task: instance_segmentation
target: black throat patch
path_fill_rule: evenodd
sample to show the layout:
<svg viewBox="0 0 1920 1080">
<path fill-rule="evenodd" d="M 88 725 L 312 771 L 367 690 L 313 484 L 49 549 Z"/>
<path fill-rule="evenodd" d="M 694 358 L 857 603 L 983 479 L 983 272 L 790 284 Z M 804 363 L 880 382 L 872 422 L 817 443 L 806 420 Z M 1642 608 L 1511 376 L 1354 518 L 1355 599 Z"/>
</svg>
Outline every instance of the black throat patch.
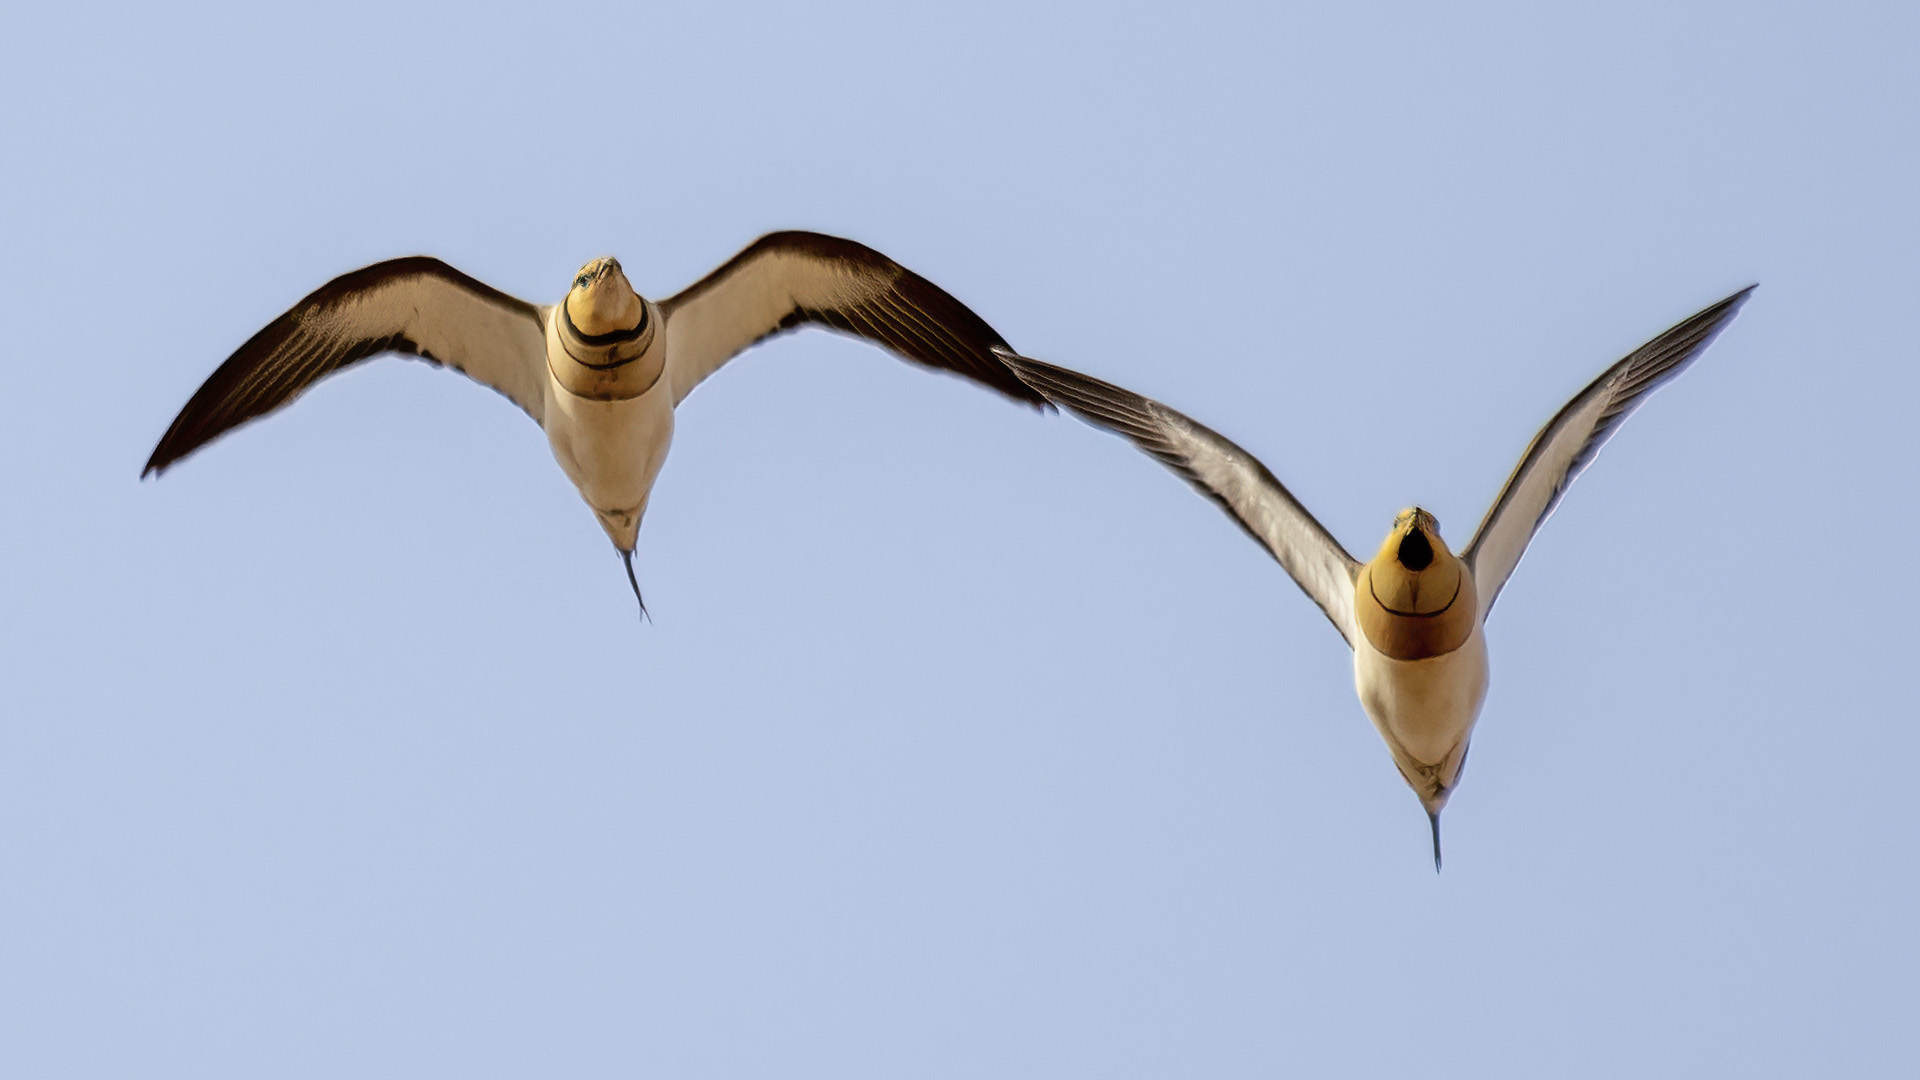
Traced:
<svg viewBox="0 0 1920 1080">
<path fill-rule="evenodd" d="M 1397 553 L 1397 559 L 1401 565 L 1412 571 L 1420 571 L 1426 569 L 1434 560 L 1434 550 L 1421 529 L 1415 527 L 1402 540 Z"/>
</svg>

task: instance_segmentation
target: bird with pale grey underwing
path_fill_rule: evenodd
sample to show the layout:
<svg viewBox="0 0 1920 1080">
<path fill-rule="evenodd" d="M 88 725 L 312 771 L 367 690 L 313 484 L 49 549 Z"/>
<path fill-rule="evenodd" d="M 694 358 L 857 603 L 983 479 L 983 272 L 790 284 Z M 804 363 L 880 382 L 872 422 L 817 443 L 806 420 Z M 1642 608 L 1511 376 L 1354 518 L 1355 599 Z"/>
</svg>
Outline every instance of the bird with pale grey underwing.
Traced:
<svg viewBox="0 0 1920 1080">
<path fill-rule="evenodd" d="M 1003 351 L 1000 356 L 1030 385 L 1090 423 L 1122 435 L 1217 503 L 1272 555 L 1326 614 L 1353 650 L 1355 684 L 1361 703 L 1429 817 L 1435 868 L 1441 867 L 1439 816 L 1459 782 L 1489 681 L 1483 622 L 1532 538 L 1573 481 L 1626 419 L 1655 389 L 1681 372 L 1729 322 L 1755 287 L 1750 286 L 1682 321 L 1615 364 L 1573 399 L 1539 432 L 1467 545 L 1456 555 L 1441 538 L 1438 519 L 1417 506 L 1399 513 L 1376 555 L 1365 564 L 1353 558 L 1256 458 L 1221 435 L 1156 401 L 1067 369 Z"/>
<path fill-rule="evenodd" d="M 975 380 L 1018 402 L 1047 410 L 1045 399 L 1012 374 L 994 350 L 1007 344 L 984 320 L 939 287 L 862 244 L 815 233 L 790 231 L 766 235 L 686 290 L 656 303 L 636 294 L 617 260 L 602 257 L 582 267 L 561 303 L 541 307 L 502 293 L 430 257 L 399 258 L 345 274 L 312 293 L 248 340 L 194 393 L 155 447 L 142 475 L 159 473 L 234 427 L 283 407 L 325 376 L 380 354 L 398 353 L 452 368 L 503 394 L 545 429 L 552 452 L 620 553 L 637 602 L 641 597 L 632 562 L 638 530 L 670 443 L 678 406 L 713 371 L 752 345 L 791 328 L 816 324 L 872 341 L 913 362 Z"/>
</svg>

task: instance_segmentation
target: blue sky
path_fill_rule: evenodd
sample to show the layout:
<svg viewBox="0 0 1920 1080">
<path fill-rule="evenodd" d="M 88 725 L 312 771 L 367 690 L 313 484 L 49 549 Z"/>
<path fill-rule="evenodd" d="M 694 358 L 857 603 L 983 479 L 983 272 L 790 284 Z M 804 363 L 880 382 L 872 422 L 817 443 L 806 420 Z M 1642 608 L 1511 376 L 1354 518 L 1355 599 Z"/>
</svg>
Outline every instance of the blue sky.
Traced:
<svg viewBox="0 0 1920 1080">
<path fill-rule="evenodd" d="M 1910 635 L 1917 506 L 1914 337 L 1919 16 L 1907 5 L 1419 5 L 920 8 L 578 7 L 550 13 L 348 4 L 300 13 L 37 8 L 14 14 L 0 54 L 1 269 L 15 333 L 0 501 L 0 1073 L 10 1076 L 1064 1076 L 1885 1074 L 1919 1053 Z M 529 301 L 552 302 L 584 260 L 614 253 L 645 294 L 668 295 L 775 228 L 813 228 L 869 242 L 951 290 L 1023 350 L 1159 396 L 1258 453 L 1351 550 L 1370 554 L 1399 508 L 1418 501 L 1462 544 L 1537 427 L 1603 367 L 1679 318 L 1754 280 L 1760 292 L 1705 358 L 1633 418 L 1544 529 L 1489 623 L 1493 684 L 1435 878 L 1422 814 L 1354 699 L 1347 649 L 1286 577 L 1215 509 L 1119 441 L 819 332 L 780 340 L 731 365 L 686 402 L 637 559 L 655 624 L 638 624 L 618 561 L 526 418 L 484 388 L 399 360 L 357 369 L 146 484 L 136 474 L 177 407 L 234 346 L 328 277 L 385 257 L 428 252 Z"/>
</svg>

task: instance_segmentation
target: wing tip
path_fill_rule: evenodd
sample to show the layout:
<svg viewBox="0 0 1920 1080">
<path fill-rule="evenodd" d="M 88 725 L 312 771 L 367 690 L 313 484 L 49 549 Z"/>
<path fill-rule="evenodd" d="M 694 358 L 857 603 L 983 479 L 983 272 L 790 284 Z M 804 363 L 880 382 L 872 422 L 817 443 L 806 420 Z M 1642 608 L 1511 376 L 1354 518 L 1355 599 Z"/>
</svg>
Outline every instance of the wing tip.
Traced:
<svg viewBox="0 0 1920 1080">
<path fill-rule="evenodd" d="M 1056 414 L 1060 410 L 1056 403 L 1037 391 L 1022 393 L 998 387 L 994 387 L 1018 405 L 1026 407 L 1041 415 Z M 1022 381 L 1022 389 L 1032 390 Z"/>
<path fill-rule="evenodd" d="M 1061 367 L 1020 354 L 1007 347 L 995 346 L 993 352 L 1031 391 L 1050 401 L 1055 399 L 1054 390 L 1068 384 L 1069 377 L 1078 374 Z M 1083 380 L 1089 377 L 1079 376 Z"/>
<path fill-rule="evenodd" d="M 165 470 L 177 461 L 181 455 L 169 451 L 167 440 L 163 439 L 152 451 L 140 474 L 140 479 L 145 480 L 150 476 L 157 477 L 163 474 Z"/>
<path fill-rule="evenodd" d="M 1040 388 L 1034 385 L 1010 365 L 1005 364 L 1003 357 L 1002 369 L 1012 377 L 1013 387 L 994 387 L 1018 403 L 1029 406 L 1042 415 L 1057 413 L 1058 404 Z M 996 348 L 995 352 L 998 354 L 1002 351 Z"/>
<path fill-rule="evenodd" d="M 1693 339 L 1685 346 L 1683 364 L 1703 351 L 1728 327 L 1760 284 L 1755 281 L 1684 320 L 1655 341 L 1662 341 L 1678 335 L 1691 335 Z"/>
<path fill-rule="evenodd" d="M 1725 309 L 1727 317 L 1736 312 L 1747 302 L 1753 292 L 1758 289 L 1760 283 L 1755 281 L 1738 290 L 1715 306 Z"/>
<path fill-rule="evenodd" d="M 1006 350 L 996 349 L 1004 363 L 1028 385 L 1044 397 L 1055 410 L 1063 409 L 1096 426 L 1127 434 L 1114 427 L 1115 416 L 1107 414 L 1114 410 L 1127 414 L 1137 423 L 1166 422 L 1168 411 L 1157 403 L 1134 392 L 1076 371 Z"/>
<path fill-rule="evenodd" d="M 996 344 L 989 347 L 991 352 L 1005 370 L 1012 375 L 1023 393 L 1009 395 L 1024 403 L 1032 404 L 1041 414 L 1058 413 L 1060 405 L 1039 381 L 1034 366 L 1042 363 L 1024 356 L 1005 344 Z"/>
<path fill-rule="evenodd" d="M 1740 310 L 1759 286 L 1757 281 L 1747 285 L 1699 312 L 1687 322 L 1704 321 L 1713 328 L 1715 333 L 1726 325 Z"/>
<path fill-rule="evenodd" d="M 168 430 L 158 441 L 142 469 L 140 476 L 143 480 L 150 476 L 158 477 L 183 459 L 191 455 L 210 440 L 205 438 L 195 438 L 182 432 L 185 408 L 182 416 L 176 418 Z"/>
</svg>

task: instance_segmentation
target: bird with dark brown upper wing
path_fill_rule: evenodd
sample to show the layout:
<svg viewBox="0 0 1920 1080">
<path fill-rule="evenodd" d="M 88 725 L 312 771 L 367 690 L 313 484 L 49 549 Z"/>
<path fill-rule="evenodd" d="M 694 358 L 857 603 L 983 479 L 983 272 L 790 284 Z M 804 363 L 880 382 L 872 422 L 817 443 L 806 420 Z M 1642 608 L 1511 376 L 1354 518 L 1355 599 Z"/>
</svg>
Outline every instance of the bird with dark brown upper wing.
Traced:
<svg viewBox="0 0 1920 1080">
<path fill-rule="evenodd" d="M 283 407 L 324 376 L 372 357 L 395 352 L 451 367 L 507 396 L 544 428 L 554 455 L 620 552 L 637 601 L 641 596 L 631 561 L 649 496 L 670 445 L 677 407 L 709 374 L 756 342 L 789 329 L 815 324 L 870 340 L 913 362 L 970 378 L 1024 404 L 1047 409 L 1046 399 L 1010 372 L 996 351 L 1007 344 L 985 321 L 945 291 L 878 252 L 853 241 L 807 232 L 783 232 L 765 236 L 680 294 L 655 303 L 637 295 L 615 259 L 599 258 L 580 269 L 563 301 L 548 308 L 519 301 L 429 257 L 400 258 L 345 274 L 308 296 L 247 341 L 194 394 L 159 441 L 142 474 L 156 474 L 234 427 Z"/>
</svg>

